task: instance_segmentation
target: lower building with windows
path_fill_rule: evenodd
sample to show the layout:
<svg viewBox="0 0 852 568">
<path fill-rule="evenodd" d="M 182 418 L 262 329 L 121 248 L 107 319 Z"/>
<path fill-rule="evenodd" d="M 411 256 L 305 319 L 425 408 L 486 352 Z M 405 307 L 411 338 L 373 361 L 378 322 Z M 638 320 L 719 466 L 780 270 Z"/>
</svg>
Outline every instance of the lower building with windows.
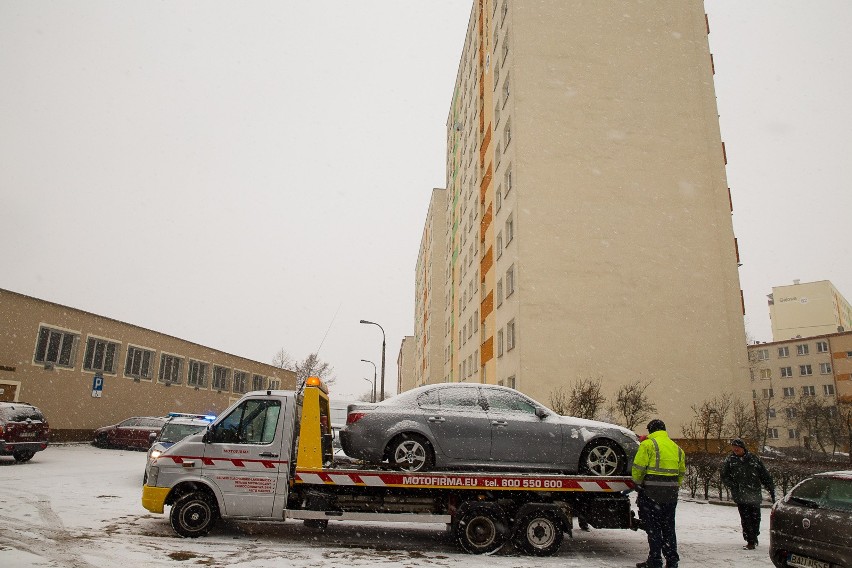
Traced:
<svg viewBox="0 0 852 568">
<path fill-rule="evenodd" d="M 840 435 L 841 415 L 838 411 L 838 403 L 852 403 L 852 331 L 832 334 L 797 338 L 769 343 L 757 343 L 748 347 L 753 401 L 756 421 L 767 445 L 778 447 L 800 447 L 830 451 L 845 443 Z"/>
<path fill-rule="evenodd" d="M 295 388 L 295 373 L 131 324 L 6 290 L 0 289 L 0 400 L 28 402 L 39 407 L 50 421 L 53 441 L 88 440 L 92 430 L 134 416 L 162 416 L 172 411 L 217 415 L 246 392 L 253 390 Z"/>
</svg>

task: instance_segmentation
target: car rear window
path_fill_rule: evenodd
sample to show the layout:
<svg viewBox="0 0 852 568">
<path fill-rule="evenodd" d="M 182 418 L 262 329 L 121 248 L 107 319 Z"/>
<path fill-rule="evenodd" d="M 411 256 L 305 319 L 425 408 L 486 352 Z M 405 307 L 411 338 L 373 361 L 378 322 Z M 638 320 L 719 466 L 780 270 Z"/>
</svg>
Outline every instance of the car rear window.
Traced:
<svg viewBox="0 0 852 568">
<path fill-rule="evenodd" d="M 847 511 L 852 511 L 852 480 L 848 480 L 833 478 L 829 482 L 825 500 L 825 507 Z"/>
<path fill-rule="evenodd" d="M 28 420 L 35 422 L 44 422 L 44 416 L 37 408 L 29 406 L 10 405 L 0 407 L 0 419 L 7 422 L 24 422 Z"/>
</svg>

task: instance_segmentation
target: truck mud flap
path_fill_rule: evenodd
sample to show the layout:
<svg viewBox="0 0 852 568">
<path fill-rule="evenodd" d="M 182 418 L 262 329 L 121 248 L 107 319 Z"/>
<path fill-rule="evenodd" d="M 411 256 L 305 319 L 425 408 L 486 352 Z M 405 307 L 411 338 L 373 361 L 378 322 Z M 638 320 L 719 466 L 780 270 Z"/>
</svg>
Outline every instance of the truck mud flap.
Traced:
<svg viewBox="0 0 852 568">
<path fill-rule="evenodd" d="M 579 500 L 575 505 L 578 514 L 593 527 L 603 529 L 627 529 L 634 528 L 635 522 L 631 509 L 630 499 L 625 496 L 620 495 L 611 497 Z"/>
</svg>

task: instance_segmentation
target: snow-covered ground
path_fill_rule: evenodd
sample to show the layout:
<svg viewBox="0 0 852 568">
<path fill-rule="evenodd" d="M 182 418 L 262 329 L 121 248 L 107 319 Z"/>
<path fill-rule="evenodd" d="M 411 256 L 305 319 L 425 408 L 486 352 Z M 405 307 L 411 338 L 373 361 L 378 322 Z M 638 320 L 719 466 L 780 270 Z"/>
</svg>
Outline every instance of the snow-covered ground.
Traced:
<svg viewBox="0 0 852 568">
<path fill-rule="evenodd" d="M 566 538 L 558 555 L 546 558 L 525 557 L 507 547 L 492 556 L 472 556 L 459 551 L 442 525 L 331 523 L 325 534 L 305 528 L 301 522 L 220 524 L 210 535 L 199 539 L 182 539 L 172 531 L 166 515 L 152 515 L 140 506 L 141 484 L 146 456 L 144 452 L 99 449 L 86 445 L 51 446 L 28 463 L 16 465 L 11 458 L 0 458 L 0 568 L 61 567 L 73 568 L 191 566 L 261 568 L 265 567 L 314 568 L 321 566 L 408 568 L 420 566 L 450 567 L 464 563 L 466 568 L 563 567 L 632 567 L 647 556 L 645 533 L 622 530 L 574 531 L 574 539 Z M 744 551 L 736 508 L 683 500 L 678 506 L 677 529 L 682 566 L 768 567 L 768 509 L 764 510 L 760 545 L 756 551 Z"/>
</svg>

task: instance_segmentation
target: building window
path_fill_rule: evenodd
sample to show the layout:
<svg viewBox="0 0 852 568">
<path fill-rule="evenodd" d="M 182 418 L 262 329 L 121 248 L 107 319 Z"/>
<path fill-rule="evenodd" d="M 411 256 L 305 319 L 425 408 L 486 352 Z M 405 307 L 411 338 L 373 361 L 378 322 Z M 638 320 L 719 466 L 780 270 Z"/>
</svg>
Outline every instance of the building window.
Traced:
<svg viewBox="0 0 852 568">
<path fill-rule="evenodd" d="M 501 306 L 503 302 L 503 283 L 501 278 L 496 285 L 495 296 L 496 294 L 495 303 L 497 307 Z"/>
<path fill-rule="evenodd" d="M 516 331 L 514 318 L 506 324 L 506 350 L 511 351 L 515 347 L 516 343 Z"/>
<path fill-rule="evenodd" d="M 788 345 L 783 347 L 779 347 L 778 350 L 778 357 L 781 358 L 789 357 L 789 349 Z"/>
<path fill-rule="evenodd" d="M 760 349 L 756 351 L 757 355 L 757 360 L 761 361 L 770 359 L 769 358 L 768 351 L 768 349 Z"/>
<path fill-rule="evenodd" d="M 151 361 L 154 355 L 152 351 L 133 346 L 128 346 L 124 375 L 133 379 L 148 380 L 152 379 Z"/>
<path fill-rule="evenodd" d="M 502 185 L 499 185 L 495 194 L 495 207 L 497 212 L 499 212 L 502 206 Z"/>
<path fill-rule="evenodd" d="M 769 369 L 760 369 L 760 378 L 763 379 L 770 379 L 771 377 L 771 370 Z"/>
<path fill-rule="evenodd" d="M 510 77 L 507 75 L 503 85 L 502 94 L 503 106 L 504 108 L 509 99 L 510 92 Z"/>
<path fill-rule="evenodd" d="M 252 378 L 252 390 L 265 390 L 265 377 L 260 375 L 255 374 Z"/>
<path fill-rule="evenodd" d="M 778 439 L 779 437 L 779 433 L 778 428 L 767 428 L 767 436 L 765 436 L 769 439 Z"/>
<path fill-rule="evenodd" d="M 776 410 L 773 408 L 768 408 L 766 411 L 767 418 L 775 418 L 776 416 Z"/>
<path fill-rule="evenodd" d="M 501 28 L 508 12 L 508 0 L 504 0 L 501 7 Z"/>
<path fill-rule="evenodd" d="M 788 429 L 788 437 L 791 439 L 799 439 L 800 435 L 798 430 L 796 429 Z"/>
<path fill-rule="evenodd" d="M 762 394 L 764 399 L 769 399 L 774 398 L 774 390 L 771 388 L 767 389 L 762 389 Z"/>
<path fill-rule="evenodd" d="M 77 334 L 42 326 L 39 331 L 34 359 L 35 363 L 51 364 L 62 367 L 73 367 L 75 362 L 75 355 L 77 340 Z"/>
<path fill-rule="evenodd" d="M 173 355 L 161 354 L 161 357 L 159 373 L 159 382 L 167 384 L 180 384 L 181 380 L 181 376 L 182 358 Z"/>
<path fill-rule="evenodd" d="M 200 388 L 207 388 L 207 372 L 208 364 L 199 361 L 191 360 L 190 359 L 188 367 L 188 374 L 187 385 Z"/>
<path fill-rule="evenodd" d="M 508 54 L 509 48 L 509 44 L 508 31 L 504 34 L 503 38 L 502 51 L 501 51 L 503 63 L 504 67 L 506 65 L 506 61 Z"/>
<path fill-rule="evenodd" d="M 807 344 L 800 344 L 796 346 L 797 350 L 797 355 L 799 356 L 808 355 L 809 353 L 809 348 Z"/>
<path fill-rule="evenodd" d="M 474 332 L 478 332 L 479 328 L 479 314 L 478 310 L 475 310 L 473 317 L 473 330 Z"/>
<path fill-rule="evenodd" d="M 230 369 L 219 366 L 214 366 L 213 371 L 212 389 L 219 391 L 225 391 L 229 390 Z"/>
<path fill-rule="evenodd" d="M 513 215 L 511 213 L 507 219 L 505 223 L 506 245 L 508 246 L 512 242 L 514 233 Z"/>
<path fill-rule="evenodd" d="M 795 395 L 795 388 L 793 387 L 784 387 L 783 392 L 783 396 L 786 398 L 794 397 Z"/>
<path fill-rule="evenodd" d="M 498 357 L 502 357 L 504 350 L 504 334 L 503 329 L 499 329 L 497 336 L 497 351 Z"/>
<path fill-rule="evenodd" d="M 241 371 L 234 370 L 233 391 L 235 393 L 244 393 L 247 391 L 247 387 L 248 373 Z"/>
<path fill-rule="evenodd" d="M 280 390 L 280 383 L 281 383 L 280 379 L 274 379 L 270 378 L 269 381 L 269 389 L 272 390 Z"/>
<path fill-rule="evenodd" d="M 813 374 L 812 370 L 812 366 L 809 364 L 805 364 L 807 365 L 800 365 L 800 376 L 809 376 Z"/>
<path fill-rule="evenodd" d="M 782 378 L 788 378 L 793 376 L 792 369 L 792 367 L 787 366 L 789 367 L 783 367 L 780 369 Z"/>
<path fill-rule="evenodd" d="M 787 419 L 795 419 L 797 416 L 797 409 L 794 407 L 787 407 L 789 408 L 785 408 L 785 414 Z"/>
<path fill-rule="evenodd" d="M 832 372 L 831 365 L 830 363 L 820 363 L 820 374 L 826 375 L 831 373 Z"/>
<path fill-rule="evenodd" d="M 510 164 L 506 169 L 505 178 L 505 196 L 508 196 L 513 187 L 512 168 Z"/>
<path fill-rule="evenodd" d="M 504 132 L 503 141 L 504 148 L 508 148 L 510 144 L 511 140 L 511 121 L 507 119 L 507 122 L 504 128 Z"/>
<path fill-rule="evenodd" d="M 507 298 L 511 296 L 515 289 L 514 267 L 512 264 L 506 272 L 505 278 L 506 296 Z"/>
<path fill-rule="evenodd" d="M 831 396 L 835 395 L 835 389 L 833 384 L 825 384 L 824 386 L 823 384 L 824 395 L 827 396 Z"/>
<path fill-rule="evenodd" d="M 802 389 L 802 396 L 815 396 L 815 386 L 803 386 Z"/>
<path fill-rule="evenodd" d="M 502 256 L 503 248 L 503 240 L 502 231 L 497 234 L 495 247 L 496 249 L 496 258 L 500 258 Z"/>
<path fill-rule="evenodd" d="M 113 342 L 89 337 L 87 341 L 87 346 L 84 361 L 83 368 L 88 371 L 99 371 L 111 374 L 115 374 L 115 362 L 118 352 L 118 344 Z"/>
<path fill-rule="evenodd" d="M 829 349 L 828 348 L 828 343 L 825 341 L 820 341 L 816 344 L 817 348 L 817 352 L 820 353 L 827 353 Z"/>
</svg>

